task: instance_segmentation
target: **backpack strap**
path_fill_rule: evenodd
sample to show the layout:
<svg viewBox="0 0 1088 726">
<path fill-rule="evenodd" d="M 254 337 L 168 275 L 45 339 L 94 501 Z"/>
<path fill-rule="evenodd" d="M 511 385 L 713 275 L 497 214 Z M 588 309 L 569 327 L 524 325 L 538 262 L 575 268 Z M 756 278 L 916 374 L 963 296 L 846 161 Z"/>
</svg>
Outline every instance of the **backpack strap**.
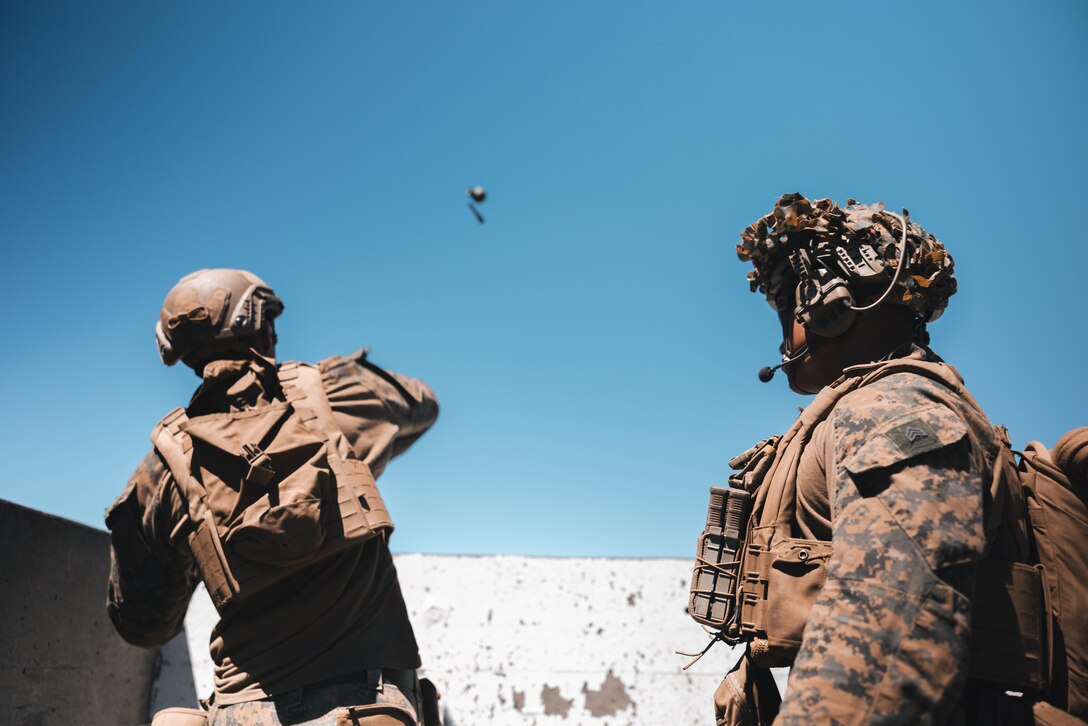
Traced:
<svg viewBox="0 0 1088 726">
<path fill-rule="evenodd" d="M 278 377 L 286 399 L 299 414 L 304 424 L 317 430 L 326 436 L 339 458 L 350 458 L 350 451 L 342 431 L 336 423 L 332 409 L 325 392 L 321 373 L 316 367 L 293 361 L 282 363 L 278 370 Z"/>
<path fill-rule="evenodd" d="M 189 419 L 185 410 L 179 407 L 167 414 L 153 429 L 151 439 L 155 448 L 164 459 L 171 474 L 186 500 L 189 514 L 194 529 L 189 538 L 189 543 L 206 588 L 217 609 L 227 605 L 237 592 L 237 583 L 229 572 L 216 525 L 206 499 L 206 491 L 202 482 L 192 475 L 191 466 L 192 439 L 182 428 Z"/>
<path fill-rule="evenodd" d="M 179 473 L 188 468 L 188 453 L 192 448 L 191 439 L 181 430 L 181 426 L 187 421 L 188 417 L 184 408 L 178 407 L 171 411 L 158 422 L 152 432 L 150 438 L 155 447 L 166 461 L 172 474 L 177 478 Z"/>
</svg>

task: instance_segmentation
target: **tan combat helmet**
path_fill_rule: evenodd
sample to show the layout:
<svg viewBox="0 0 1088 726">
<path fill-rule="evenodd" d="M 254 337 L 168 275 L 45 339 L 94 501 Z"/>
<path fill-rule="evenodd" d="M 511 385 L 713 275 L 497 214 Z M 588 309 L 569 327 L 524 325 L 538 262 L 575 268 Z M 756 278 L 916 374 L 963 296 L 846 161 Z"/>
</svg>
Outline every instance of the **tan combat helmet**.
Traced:
<svg viewBox="0 0 1088 726">
<path fill-rule="evenodd" d="M 211 344 L 255 336 L 268 322 L 273 320 L 283 311 L 284 305 L 267 284 L 255 275 L 245 270 L 225 269 L 203 269 L 185 276 L 169 291 L 163 303 L 156 329 L 156 336 L 161 359 L 168 366 L 194 351 Z"/>
<path fill-rule="evenodd" d="M 937 320 L 957 288 L 953 259 L 937 238 L 909 219 L 905 209 L 903 216 L 886 211 L 883 204 L 863 205 L 851 200 L 842 208 L 829 199 L 811 201 L 799 194 L 786 194 L 779 199 L 774 210 L 745 229 L 736 250 L 740 259 L 754 265 L 748 276 L 752 291 L 763 291 L 774 310 L 794 312 L 797 320 L 813 333 L 832 338 L 849 330 L 857 313 L 864 313 L 886 303 L 909 307 L 920 324 Z M 794 289 L 799 285 L 800 298 L 795 307 Z"/>
</svg>

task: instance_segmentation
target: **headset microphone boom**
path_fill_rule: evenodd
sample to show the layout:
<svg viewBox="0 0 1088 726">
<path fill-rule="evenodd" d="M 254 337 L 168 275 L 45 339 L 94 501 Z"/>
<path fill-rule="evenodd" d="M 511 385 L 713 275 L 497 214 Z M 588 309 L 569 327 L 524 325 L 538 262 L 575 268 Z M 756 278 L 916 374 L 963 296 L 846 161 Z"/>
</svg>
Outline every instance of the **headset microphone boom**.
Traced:
<svg viewBox="0 0 1088 726">
<path fill-rule="evenodd" d="M 806 342 L 792 357 L 783 353 L 781 362 L 773 367 L 764 367 L 759 370 L 758 375 L 759 380 L 764 383 L 770 382 L 778 369 L 793 363 L 807 355 L 809 347 Z"/>
</svg>

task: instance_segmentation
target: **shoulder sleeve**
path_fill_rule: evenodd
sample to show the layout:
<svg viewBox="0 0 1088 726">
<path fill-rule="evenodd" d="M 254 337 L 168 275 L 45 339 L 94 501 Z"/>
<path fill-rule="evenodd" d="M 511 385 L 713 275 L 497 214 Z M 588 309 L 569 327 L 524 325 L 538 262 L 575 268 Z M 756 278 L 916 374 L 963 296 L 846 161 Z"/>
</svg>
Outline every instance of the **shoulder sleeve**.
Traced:
<svg viewBox="0 0 1088 726">
<path fill-rule="evenodd" d="M 319 363 L 325 390 L 337 422 L 358 457 L 367 462 L 377 476 L 390 459 L 406 450 L 431 427 L 438 415 L 438 402 L 431 388 L 423 381 L 386 370 L 370 362 L 367 351 L 361 350 L 349 356 L 331 358 Z"/>
<path fill-rule="evenodd" d="M 848 458 L 844 463 L 844 469 L 854 476 L 892 466 L 957 443 L 967 435 L 967 424 L 957 413 L 942 405 L 933 404 L 923 407 L 906 411 L 899 415 L 884 420 L 874 419 L 862 438 L 846 452 Z M 862 413 L 862 421 L 866 420 Z"/>
<path fill-rule="evenodd" d="M 186 540 L 189 522 L 185 504 L 161 458 L 153 449 L 141 463 L 120 496 L 107 511 L 106 522 L 111 538 L 111 565 L 106 610 L 118 632 L 128 643 L 149 647 L 165 643 L 181 630 L 190 597 L 199 579 Z"/>
<path fill-rule="evenodd" d="M 971 442 L 964 417 L 937 384 L 914 374 L 899 374 L 845 396 L 832 414 L 832 464 L 828 470 L 828 488 L 832 503 L 833 552 L 826 583 L 810 615 L 782 711 L 782 723 L 894 721 L 898 723 L 943 722 L 955 704 L 966 680 L 970 648 L 970 598 L 973 588 L 972 565 L 983 557 L 985 543 L 982 506 L 986 467 Z"/>
</svg>

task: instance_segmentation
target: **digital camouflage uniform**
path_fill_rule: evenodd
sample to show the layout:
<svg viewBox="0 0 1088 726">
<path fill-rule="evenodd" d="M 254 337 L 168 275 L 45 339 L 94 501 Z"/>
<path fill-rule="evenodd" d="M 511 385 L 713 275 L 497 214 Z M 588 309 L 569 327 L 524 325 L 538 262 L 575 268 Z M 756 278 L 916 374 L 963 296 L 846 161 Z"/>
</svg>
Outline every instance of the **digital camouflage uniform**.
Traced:
<svg viewBox="0 0 1088 726">
<path fill-rule="evenodd" d="M 418 697 L 413 672 L 421 663 L 388 544 L 381 536 L 317 562 L 262 594 L 225 612 L 213 631 L 210 647 L 215 669 L 213 724 L 244 723 L 261 709 L 292 704 L 311 714 L 334 693 L 355 689 L 358 705 L 376 701 L 410 701 L 414 712 Z M 193 527 L 184 495 L 155 449 L 146 456 L 106 516 L 112 542 L 112 561 L 107 608 L 116 629 L 128 642 L 144 646 L 162 645 L 181 630 L 189 600 L 200 579 L 187 540 Z M 355 457 L 367 463 L 376 478 L 392 458 L 404 452 L 434 423 L 438 409 L 434 394 L 424 382 L 377 368 L 362 351 L 351 356 L 330 358 L 317 365 L 335 419 Z M 190 416 L 257 408 L 282 399 L 275 362 L 258 357 L 245 360 L 221 360 L 206 365 L 202 384 L 186 409 Z M 408 673 L 410 677 L 380 678 L 381 669 Z"/>
<path fill-rule="evenodd" d="M 421 697 L 418 687 L 405 686 L 399 687 L 383 682 L 378 672 L 373 672 L 355 682 L 307 686 L 269 698 L 222 707 L 212 704 L 208 718 L 213 726 L 263 726 L 276 723 L 310 726 L 405 726 L 402 715 L 406 712 L 419 714 Z"/>
<path fill-rule="evenodd" d="M 777 646 L 750 649 L 741 667 L 724 680 L 715 697 L 719 723 L 945 723 L 966 718 L 965 710 L 955 711 L 968 678 L 973 565 L 992 554 L 1000 536 L 1001 493 L 992 491 L 994 464 L 1003 446 L 991 424 L 966 394 L 928 376 L 906 371 L 881 376 L 881 369 L 904 366 L 903 359 L 852 367 L 836 385 L 852 387 L 809 433 L 794 471 L 783 480 L 796 488 L 796 507 L 791 524 L 793 538 L 832 543 L 826 580 L 807 616 L 799 649 Z M 763 667 L 787 665 L 795 652 L 786 697 L 781 703 Z M 926 361 L 930 353 L 916 348 L 905 361 Z M 791 604 L 772 601 L 769 608 L 789 610 Z M 951 367 L 933 362 L 951 377 L 959 378 Z"/>
<path fill-rule="evenodd" d="M 753 503 L 746 544 L 736 565 L 737 596 L 727 640 L 748 642 L 744 656 L 714 694 L 717 724 L 987 723 L 1000 710 L 1005 723 L 1024 723 L 1024 706 L 968 679 L 972 647 L 972 602 L 979 563 L 990 558 L 1025 563 L 1027 555 L 1026 524 L 1012 516 L 1018 489 L 1003 453 L 1003 439 L 963 386 L 957 371 L 917 344 L 877 362 L 846 368 L 841 378 L 823 389 L 788 431 L 737 458 L 729 486 L 749 492 Z M 854 320 L 884 303 L 904 306 L 915 316 L 918 340 L 925 340 L 924 324 L 939 317 L 956 288 L 952 259 L 937 239 L 903 215 L 851 202 L 843 209 L 826 199 L 812 202 L 797 194 L 782 196 L 772 212 L 746 229 L 737 248 L 740 259 L 754 263 L 748 279 L 780 315 L 785 333 L 796 322 L 804 326 L 808 343 L 792 360 L 801 360 L 811 344 L 849 333 Z M 780 696 L 767 668 L 792 666 L 784 699 Z"/>
</svg>

